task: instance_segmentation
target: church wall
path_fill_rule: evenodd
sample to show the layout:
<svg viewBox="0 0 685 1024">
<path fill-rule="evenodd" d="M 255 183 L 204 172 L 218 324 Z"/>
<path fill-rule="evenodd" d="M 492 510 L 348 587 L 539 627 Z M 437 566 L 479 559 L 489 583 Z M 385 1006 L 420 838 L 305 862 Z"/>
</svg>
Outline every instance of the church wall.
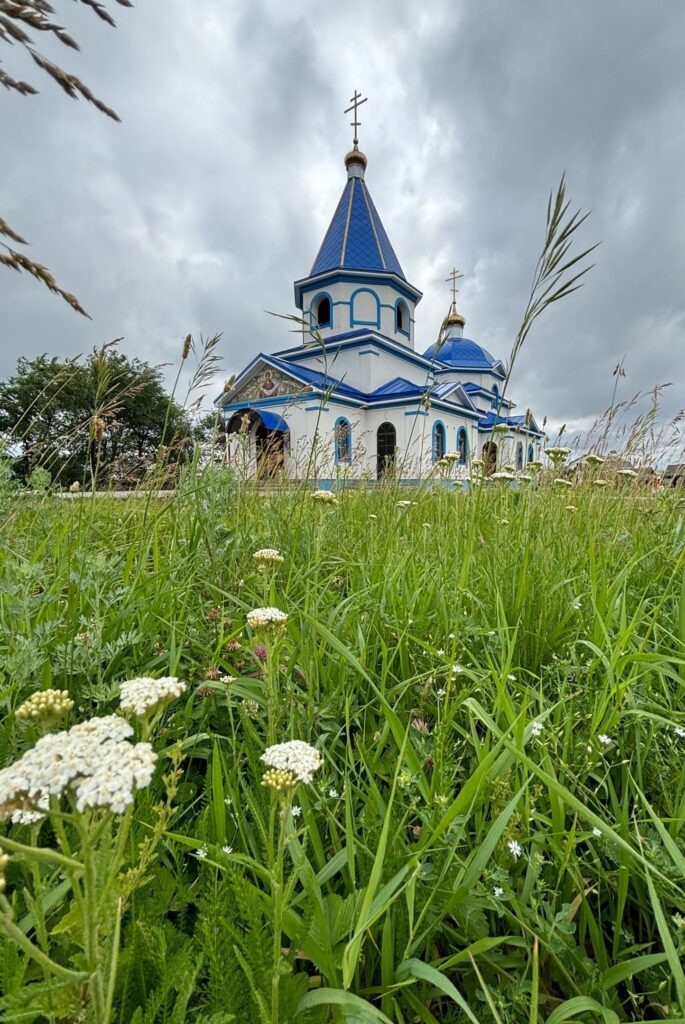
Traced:
<svg viewBox="0 0 685 1024">
<path fill-rule="evenodd" d="M 318 332 L 324 340 L 338 334 L 366 327 L 377 331 L 394 340 L 414 348 L 414 318 L 415 304 L 392 286 L 371 281 L 363 283 L 342 280 L 319 288 L 303 290 L 303 317 L 313 329 L 317 327 L 316 314 L 320 297 L 329 297 L 332 320 L 331 324 L 318 327 Z M 406 311 L 404 331 L 396 329 L 396 307 L 399 302 L 403 303 Z"/>
</svg>

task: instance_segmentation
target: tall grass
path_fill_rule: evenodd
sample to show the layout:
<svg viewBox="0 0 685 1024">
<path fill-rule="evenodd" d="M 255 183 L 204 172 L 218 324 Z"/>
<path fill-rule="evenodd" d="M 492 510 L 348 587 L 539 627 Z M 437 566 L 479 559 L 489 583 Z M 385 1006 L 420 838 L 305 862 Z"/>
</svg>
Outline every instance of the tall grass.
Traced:
<svg viewBox="0 0 685 1024">
<path fill-rule="evenodd" d="M 272 1021 L 274 878 L 273 795 L 260 785 L 269 731 L 317 745 L 326 763 L 311 786 L 298 786 L 283 825 L 279 1020 L 549 1022 L 685 1019 L 685 700 L 685 504 L 676 491 L 653 493 L 619 479 L 604 490 L 585 484 L 563 489 L 542 478 L 519 490 L 495 484 L 462 492 L 427 488 L 402 507 L 393 488 L 343 493 L 334 507 L 318 507 L 302 490 L 264 496 L 233 484 L 229 475 L 190 467 L 172 498 L 6 499 L 0 572 L 1 764 L 13 760 L 33 739 L 12 712 L 36 688 L 68 688 L 80 718 L 113 710 L 120 682 L 132 676 L 176 674 L 190 682 L 187 700 L 173 704 L 155 741 L 162 763 L 179 747 L 183 758 L 173 821 L 123 919 L 112 1019 L 122 1023 Z M 13 857 L 6 873 L 15 922 L 66 966 L 80 967 L 70 895 L 55 864 L 31 870 Z M 3 1020 L 88 1020 L 90 1011 L 77 984 L 48 983 L 9 939 L 0 939 L 0 985 Z M 287 631 L 270 645 L 245 628 L 247 611 L 274 604 L 289 615 Z M 137 802 L 128 854 L 151 832 L 162 789 L 159 780 Z M 286 560 L 268 573 L 256 569 L 254 550 L 277 547 Z M 2 826 L 3 834 L 29 842 L 29 828 Z"/>
</svg>

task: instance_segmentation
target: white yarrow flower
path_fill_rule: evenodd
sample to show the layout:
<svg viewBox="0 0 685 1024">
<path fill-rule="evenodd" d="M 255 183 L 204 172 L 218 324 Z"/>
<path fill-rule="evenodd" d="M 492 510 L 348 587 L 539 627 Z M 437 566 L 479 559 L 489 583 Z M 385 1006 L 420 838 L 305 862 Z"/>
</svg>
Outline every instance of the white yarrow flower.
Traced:
<svg viewBox="0 0 685 1024">
<path fill-rule="evenodd" d="M 162 677 L 157 679 L 150 677 L 140 677 L 122 683 L 120 689 L 120 708 L 126 713 L 131 713 L 139 717 L 163 704 L 175 699 L 183 694 L 187 688 L 185 683 L 174 677 Z"/>
<path fill-rule="evenodd" d="M 318 503 L 325 504 L 334 505 L 338 503 L 338 497 L 331 491 L 320 489 L 311 493 L 310 496 L 312 500 Z"/>
<path fill-rule="evenodd" d="M 279 609 L 274 607 L 252 609 L 247 615 L 247 623 L 253 629 L 265 628 L 271 626 L 284 626 L 288 619 L 287 614 Z"/>
<path fill-rule="evenodd" d="M 316 748 L 305 742 L 297 740 L 293 740 L 285 743 L 273 745 L 267 748 L 261 756 L 261 760 L 270 768 L 292 773 L 298 782 L 311 783 L 315 772 L 322 766 L 321 754 Z"/>
<path fill-rule="evenodd" d="M 261 549 L 253 553 L 253 558 L 256 562 L 267 563 L 282 563 L 284 559 L 283 555 L 277 549 L 269 548 Z"/>
</svg>

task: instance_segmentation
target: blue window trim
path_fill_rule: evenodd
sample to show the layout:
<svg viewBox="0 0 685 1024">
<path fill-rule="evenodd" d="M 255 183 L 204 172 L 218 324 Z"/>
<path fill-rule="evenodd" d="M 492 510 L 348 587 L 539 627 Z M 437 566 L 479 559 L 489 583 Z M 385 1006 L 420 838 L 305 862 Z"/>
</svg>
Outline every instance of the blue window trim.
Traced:
<svg viewBox="0 0 685 1024">
<path fill-rule="evenodd" d="M 465 427 L 462 426 L 457 429 L 456 444 L 456 449 L 459 454 L 460 450 L 460 439 L 463 435 L 464 441 L 464 459 L 460 457 L 459 462 L 462 465 L 466 464 L 468 457 L 468 435 Z"/>
<path fill-rule="evenodd" d="M 380 309 L 381 305 L 379 296 L 376 292 L 369 288 L 359 288 L 354 291 L 350 297 L 350 326 L 370 326 L 380 328 L 380 320 L 381 314 Z M 376 320 L 363 320 L 355 319 L 354 312 L 354 301 L 357 295 L 363 293 L 368 293 L 374 297 L 376 304 Z"/>
<path fill-rule="evenodd" d="M 410 330 L 405 330 L 397 326 L 397 310 L 400 305 L 403 307 L 403 313 L 406 318 L 406 322 L 411 326 L 411 317 L 409 307 L 405 299 L 401 298 L 397 298 L 394 307 L 394 325 L 396 333 L 400 333 L 406 337 L 410 337 Z"/>
<path fill-rule="evenodd" d="M 444 456 L 446 449 L 447 431 L 444 422 L 441 420 L 436 420 L 433 425 L 432 430 L 432 462 L 435 463 L 443 456 L 436 457 L 436 439 L 438 428 L 442 429 L 443 450 L 442 455 Z"/>
<path fill-rule="evenodd" d="M 524 466 L 524 453 L 523 444 L 520 440 L 517 444 L 516 453 L 516 464 L 517 470 L 522 470 Z"/>
<path fill-rule="evenodd" d="M 315 328 L 319 327 L 326 328 L 333 328 L 333 313 L 334 303 L 333 298 L 329 292 L 322 291 L 316 293 L 309 306 L 309 310 L 310 324 L 311 328 Z M 323 298 L 327 298 L 329 302 L 329 321 L 325 324 L 320 324 L 315 321 L 315 317 L 313 311 L 317 303 Z"/>
<path fill-rule="evenodd" d="M 352 462 L 352 430 L 350 422 L 346 417 L 338 417 L 335 422 L 334 429 L 334 438 L 335 464 L 343 464 L 350 465 Z M 348 457 L 343 459 L 340 455 L 338 436 L 338 426 L 345 424 L 348 431 Z"/>
</svg>

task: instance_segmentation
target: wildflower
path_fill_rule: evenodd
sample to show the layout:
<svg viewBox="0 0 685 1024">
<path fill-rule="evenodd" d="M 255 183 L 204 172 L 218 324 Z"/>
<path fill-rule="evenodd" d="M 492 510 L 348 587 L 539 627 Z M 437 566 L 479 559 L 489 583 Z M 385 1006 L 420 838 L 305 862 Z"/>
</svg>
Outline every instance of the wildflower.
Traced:
<svg viewBox="0 0 685 1024">
<path fill-rule="evenodd" d="M 339 795 L 338 791 L 334 788 L 330 788 L 328 791 L 328 796 L 333 799 L 337 799 Z"/>
<path fill-rule="evenodd" d="M 45 735 L 18 760 L 0 771 L 0 817 L 11 817 L 13 821 L 39 820 L 49 809 L 50 798 L 70 793 L 74 795 L 77 810 L 102 807 L 116 814 L 122 813 L 133 801 L 134 790 L 146 787 L 152 778 L 157 757 L 149 743 L 132 744 L 126 741 L 134 733 L 131 725 L 120 716 L 111 715 L 82 722 L 68 730 Z"/>
<path fill-rule="evenodd" d="M 437 697 L 441 698 L 445 696 L 447 692 L 446 688 L 442 687 L 441 687 L 436 691 Z"/>
<path fill-rule="evenodd" d="M 505 518 L 503 518 L 499 520 L 499 524 L 505 526 L 509 525 L 509 520 Z"/>
<path fill-rule="evenodd" d="M 608 486 L 608 482 L 606 479 L 598 478 L 592 481 L 593 486 L 601 488 Z"/>
<path fill-rule="evenodd" d="M 211 666 L 205 671 L 204 676 L 204 680 L 215 681 L 220 678 L 221 673 L 219 668 L 215 666 Z"/>
<path fill-rule="evenodd" d="M 515 479 L 515 475 L 510 472 L 506 471 L 499 471 L 491 474 L 490 479 L 494 481 L 511 481 Z"/>
<path fill-rule="evenodd" d="M 684 728 L 676 724 L 673 728 L 675 735 L 679 738 L 685 738 L 685 728 Z"/>
<path fill-rule="evenodd" d="M 448 638 L 452 640 L 453 639 L 455 639 L 455 634 L 454 632 L 450 632 L 448 635 Z"/>
<path fill-rule="evenodd" d="M 445 650 L 441 648 L 436 651 L 436 655 L 439 657 L 440 657 L 444 656 L 445 652 Z"/>
<path fill-rule="evenodd" d="M 419 717 L 414 717 L 411 721 L 412 727 L 416 729 L 420 732 L 427 735 L 430 733 L 429 727 L 425 720 Z"/>
<path fill-rule="evenodd" d="M 175 699 L 185 692 L 187 684 L 174 677 L 163 677 L 156 679 L 149 677 L 141 677 L 121 683 L 120 692 L 120 707 L 124 713 L 132 713 L 139 717 L 143 716 L 148 712 L 157 708 L 161 705 Z"/>
<path fill-rule="evenodd" d="M 604 734 L 599 734 L 598 739 L 601 744 L 605 747 L 607 747 L 611 745 L 613 741 L 608 735 Z"/>
<path fill-rule="evenodd" d="M 528 468 L 538 472 L 544 468 L 543 462 L 539 460 L 534 460 L 528 463 Z"/>
<path fill-rule="evenodd" d="M 310 783 L 316 770 L 321 767 L 322 761 L 320 752 L 314 747 L 302 741 L 295 740 L 284 743 L 273 745 L 267 748 L 260 758 L 268 767 L 292 774 L 296 782 Z"/>
<path fill-rule="evenodd" d="M 533 721 L 531 728 L 531 734 L 535 737 L 539 737 L 542 732 L 544 727 L 540 721 Z"/>
<path fill-rule="evenodd" d="M 572 481 L 564 478 L 555 478 L 553 483 L 557 486 L 566 487 L 568 488 L 573 486 Z"/>
<path fill-rule="evenodd" d="M 320 504 L 334 505 L 338 504 L 338 497 L 331 491 L 319 489 L 311 493 L 310 496 L 313 501 Z"/>
<path fill-rule="evenodd" d="M 509 428 L 508 424 L 504 423 L 497 423 L 493 428 L 493 433 L 499 433 L 503 434 L 508 432 Z"/>
<path fill-rule="evenodd" d="M 369 520 L 377 520 L 377 515 L 375 514 L 369 514 L 368 517 Z"/>
<path fill-rule="evenodd" d="M 506 844 L 514 860 L 518 860 L 522 856 L 523 852 L 522 846 L 515 840 L 511 840 Z"/>
<path fill-rule="evenodd" d="M 573 505 L 567 505 L 566 507 L 565 505 L 565 510 L 570 511 L 568 512 L 573 512 L 577 511 L 577 507 Z"/>
<path fill-rule="evenodd" d="M 512 682 L 516 682 L 516 676 L 513 674 L 508 674 L 507 679 L 508 681 Z"/>
<path fill-rule="evenodd" d="M 259 706 L 257 702 L 252 699 L 247 698 L 242 700 L 241 704 L 245 712 L 249 718 L 256 718 L 259 713 Z"/>
<path fill-rule="evenodd" d="M 232 653 L 236 653 L 242 649 L 242 645 L 239 640 L 235 639 L 231 639 L 226 644 L 226 648 L 227 652 Z"/>
<path fill-rule="evenodd" d="M 81 489 L 81 485 L 79 481 L 75 479 L 72 483 L 69 488 L 70 493 L 78 493 Z"/>
<path fill-rule="evenodd" d="M 549 457 L 555 467 L 566 461 L 570 452 L 570 448 L 566 447 L 555 446 L 544 450 L 546 455 Z"/>
<path fill-rule="evenodd" d="M 424 522 L 422 525 L 423 528 L 429 528 L 431 527 L 431 523 L 427 522 Z"/>
<path fill-rule="evenodd" d="M 519 476 L 519 480 L 521 481 L 528 482 L 532 481 L 532 476 L 529 474 L 520 474 Z"/>
<path fill-rule="evenodd" d="M 265 645 L 259 644 L 254 647 L 252 652 L 255 658 L 260 661 L 264 662 L 267 657 L 267 651 Z"/>
<path fill-rule="evenodd" d="M 456 662 L 452 667 L 452 675 L 463 674 L 464 670 L 463 666 Z"/>
<path fill-rule="evenodd" d="M 287 614 L 275 607 L 255 608 L 247 614 L 247 623 L 253 629 L 267 628 L 270 627 L 279 628 L 285 626 L 288 618 Z"/>
<path fill-rule="evenodd" d="M 596 466 L 604 464 L 605 459 L 596 454 L 592 453 L 587 455 L 585 460 L 587 464 L 592 466 Z"/>
<path fill-rule="evenodd" d="M 291 813 L 294 818 L 300 818 L 302 813 L 302 808 L 298 805 L 293 805 L 291 809 Z"/>
<path fill-rule="evenodd" d="M 626 478 L 637 478 L 637 473 L 634 469 L 624 468 L 619 470 L 617 475 Z"/>
<path fill-rule="evenodd" d="M 253 558 L 256 562 L 265 564 L 270 563 L 284 563 L 284 557 L 277 549 L 269 548 L 264 548 L 253 553 Z"/>
<path fill-rule="evenodd" d="M 219 681 L 227 686 L 231 685 L 236 681 L 236 677 L 229 675 L 225 674 L 220 676 Z"/>
<path fill-rule="evenodd" d="M 478 470 L 484 468 L 485 464 L 483 460 L 479 459 L 474 459 L 471 463 L 471 468 Z"/>
<path fill-rule="evenodd" d="M 233 847 L 230 845 L 226 845 L 222 846 L 222 852 L 227 855 L 229 855 L 233 853 Z"/>
<path fill-rule="evenodd" d="M 502 896 L 504 892 L 504 889 L 500 886 L 495 886 L 493 889 L 493 895 L 498 898 Z"/>
<path fill-rule="evenodd" d="M 70 698 L 67 690 L 46 689 L 32 694 L 16 711 L 17 718 L 22 719 L 59 718 L 69 713 L 74 708 L 74 703 Z"/>
<path fill-rule="evenodd" d="M 602 836 L 602 830 L 595 826 L 592 830 L 592 834 L 593 836 L 598 838 Z"/>
<path fill-rule="evenodd" d="M 401 500 L 396 502 L 396 507 L 401 508 L 406 508 L 416 503 L 407 499 Z"/>
<path fill-rule="evenodd" d="M 514 474 L 515 472 L 515 467 L 512 463 L 508 463 L 503 466 L 503 470 L 509 473 Z"/>
<path fill-rule="evenodd" d="M 197 849 L 196 848 L 195 855 L 196 857 L 201 860 L 206 858 L 208 854 L 208 849 L 206 845 L 203 845 Z"/>
</svg>

